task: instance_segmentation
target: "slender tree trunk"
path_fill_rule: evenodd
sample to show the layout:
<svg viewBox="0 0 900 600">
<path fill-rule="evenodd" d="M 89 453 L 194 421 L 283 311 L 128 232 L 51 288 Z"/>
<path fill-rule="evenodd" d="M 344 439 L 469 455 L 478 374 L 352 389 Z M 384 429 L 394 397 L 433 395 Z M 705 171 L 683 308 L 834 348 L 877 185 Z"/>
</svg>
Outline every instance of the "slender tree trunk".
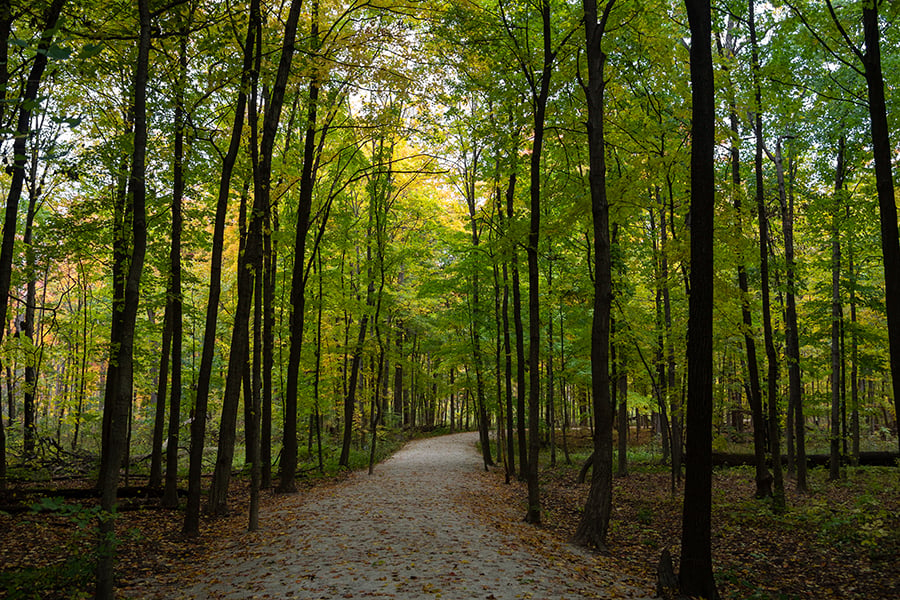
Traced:
<svg viewBox="0 0 900 600">
<path fill-rule="evenodd" d="M 841 261 L 840 236 L 840 215 L 842 211 L 844 180 L 844 161 L 845 139 L 842 135 L 838 142 L 837 161 L 835 174 L 834 195 L 835 204 L 832 219 L 832 284 L 831 337 L 831 418 L 830 463 L 829 479 L 837 481 L 840 477 L 840 455 L 838 417 L 841 401 L 840 379 L 841 367 L 841 350 L 840 345 L 842 313 L 840 287 Z"/>
<path fill-rule="evenodd" d="M 314 384 L 314 413 L 316 420 L 316 431 L 318 462 L 320 473 L 324 473 L 323 453 L 321 431 L 320 398 L 321 363 L 322 345 L 323 303 L 324 305 L 322 261 L 320 250 L 316 255 L 318 267 L 318 294 L 317 317 L 315 359 Z"/>
<path fill-rule="evenodd" d="M 547 359 L 547 426 L 549 430 L 549 440 L 551 456 L 550 460 L 551 467 L 556 467 L 556 454 L 555 389 L 553 357 L 554 353 L 554 342 L 553 319 L 552 312 L 548 312 L 548 329 L 547 334 L 548 338 Z M 552 286 L 549 274 L 548 275 L 548 289 Z"/>
<path fill-rule="evenodd" d="M 662 295 L 662 274 L 660 252 L 657 243 L 656 211 L 652 208 L 648 211 L 654 256 L 654 278 L 656 283 L 654 293 L 655 315 L 655 326 L 657 342 L 655 355 L 656 377 L 653 387 L 659 409 L 658 418 L 658 428 L 661 438 L 662 456 L 661 460 L 662 464 L 667 463 L 671 457 L 672 445 L 671 429 L 668 408 L 670 392 L 668 388 L 668 380 L 666 376 L 665 359 L 664 317 Z M 671 475 L 673 494 L 675 487 L 675 472 L 673 468 Z M 649 192 L 651 199 L 653 194 Z"/>
<path fill-rule="evenodd" d="M 666 211 L 657 189 L 657 195 L 660 205 L 660 233 L 661 237 L 660 250 L 660 261 L 661 275 L 659 284 L 662 297 L 662 304 L 665 339 L 664 348 L 665 362 L 661 369 L 660 382 L 666 381 L 661 387 L 667 391 L 666 396 L 671 399 L 671 416 L 670 420 L 671 440 L 672 474 L 676 482 L 681 480 L 683 451 L 683 408 L 679 394 L 675 393 L 676 383 L 674 344 L 672 337 L 672 321 L 669 282 L 668 253 L 668 239 Z"/>
<path fill-rule="evenodd" d="M 352 438 L 353 418 L 356 406 L 356 400 L 359 376 L 359 371 L 369 318 L 369 309 L 374 306 L 374 280 L 370 272 L 367 288 L 364 313 L 361 319 L 356 343 L 350 361 L 350 374 L 347 393 L 344 403 L 344 429 L 341 453 L 339 459 L 339 466 L 349 467 L 349 455 Z M 371 228 L 367 239 L 371 238 Z M 370 254 L 370 250 L 366 253 Z"/>
<path fill-rule="evenodd" d="M 747 380 L 746 389 L 753 422 L 753 438 L 754 442 L 756 498 L 760 499 L 772 496 L 772 476 L 766 467 L 765 446 L 766 433 L 765 428 L 766 421 L 764 416 L 756 347 L 756 340 L 753 334 L 753 322 L 751 313 L 748 277 L 743 255 L 737 269 L 738 281 L 741 297 L 742 326 L 747 364 Z M 730 123 L 733 142 L 730 151 L 732 181 L 732 197 L 737 223 L 737 230 L 743 231 L 742 187 L 741 183 L 739 138 L 740 134 L 734 92 L 729 90 Z"/>
<path fill-rule="evenodd" d="M 529 281 L 529 355 L 528 359 L 529 375 L 528 404 L 528 463 L 525 471 L 528 491 L 528 503 L 525 521 L 534 524 L 541 524 L 541 507 L 538 475 L 540 440 L 539 433 L 540 411 L 540 308 L 538 252 L 540 241 L 541 203 L 541 164 L 547 103 L 549 97 L 551 77 L 556 55 L 551 46 L 551 12 L 549 0 L 540 0 L 539 9 L 541 15 L 543 50 L 542 66 L 538 80 L 539 85 L 533 85 L 532 92 L 534 108 L 534 128 L 530 169 L 530 220 L 526 251 Z"/>
<path fill-rule="evenodd" d="M 792 407 L 793 421 L 789 419 L 788 430 L 793 430 L 796 447 L 796 466 L 797 490 L 807 491 L 807 472 L 805 442 L 805 422 L 802 401 L 802 387 L 800 367 L 799 334 L 796 304 L 796 272 L 793 236 L 793 193 L 787 194 L 781 149 L 781 138 L 776 143 L 775 161 L 782 215 L 782 225 L 784 233 L 787 288 L 785 296 L 785 347 L 788 366 L 790 406 Z M 789 158 L 788 172 L 793 186 L 793 167 Z"/>
<path fill-rule="evenodd" d="M 263 243 L 264 247 L 263 274 L 264 284 L 262 301 L 263 305 L 262 369 L 263 385 L 260 413 L 261 420 L 260 429 L 260 488 L 265 489 L 272 488 L 272 414 L 273 392 L 273 374 L 275 370 L 274 348 L 275 344 L 274 329 L 275 322 L 274 297 L 277 274 L 277 254 L 273 246 L 273 232 L 277 231 L 278 223 L 275 205 L 271 204 L 266 209 Z"/>
<path fill-rule="evenodd" d="M 0 244 L 0 322 L 7 323 L 6 317 L 10 289 L 19 204 L 25 180 L 26 146 L 29 136 L 33 110 L 40 105 L 38 94 L 40 86 L 48 61 L 48 51 L 56 31 L 56 26 L 65 0 L 53 0 L 44 12 L 44 27 L 19 106 L 12 150 L 12 164 L 7 168 L 11 175 L 7 195 L 2 237 Z M 25 455 L 33 454 L 34 440 L 33 396 L 31 403 L 26 400 L 26 411 L 30 408 L 30 414 L 25 414 Z M 11 33 L 12 15 L 8 4 L 0 13 L 0 24 L 2 28 L 3 42 L 6 46 Z M 7 98 L 8 63 L 4 60 L 0 77 L 4 102 Z M 4 450 L 3 469 L 5 469 L 5 435 L 2 446 Z M 5 327 L 0 327 L 0 342 L 4 331 Z M 3 51 L 8 58 L 8 46 Z M 26 389 L 26 394 L 33 394 L 32 390 Z"/>
<path fill-rule="evenodd" d="M 480 282 L 478 266 L 480 238 L 476 211 L 475 182 L 479 152 L 475 149 L 471 158 L 471 164 L 467 164 L 464 174 L 466 203 L 468 207 L 473 254 L 473 265 L 471 274 L 470 335 L 476 382 L 476 400 L 479 413 L 479 436 L 485 470 L 494 463 L 491 455 L 489 425 L 487 417 L 480 329 L 481 325 Z"/>
<path fill-rule="evenodd" d="M 760 270 L 764 339 L 768 366 L 767 395 L 769 411 L 769 439 L 772 462 L 774 490 L 773 495 L 773 506 L 777 513 L 785 509 L 785 499 L 781 457 L 780 419 L 778 405 L 779 394 L 778 389 L 779 370 L 778 357 L 774 344 L 772 328 L 768 262 L 768 220 L 763 187 L 763 141 L 761 95 L 761 86 L 759 80 L 759 65 L 754 10 L 755 0 L 750 0 L 749 24 L 751 40 L 756 109 L 755 120 L 755 156 L 754 161 L 756 192 L 756 199 L 759 227 Z"/>
<path fill-rule="evenodd" d="M 858 466 L 860 450 L 859 392 L 860 384 L 858 371 L 859 355 L 859 347 L 857 333 L 857 311 L 856 288 L 856 276 L 854 268 L 854 256 L 852 240 L 848 241 L 848 271 L 850 278 L 850 300 L 851 344 L 851 424 L 852 447 L 851 454 L 853 464 Z"/>
<path fill-rule="evenodd" d="M 304 271 L 306 262 L 305 253 L 313 197 L 315 153 L 315 141 L 320 81 L 315 73 L 310 79 L 307 121 L 298 202 L 294 248 L 294 260 L 290 290 L 289 343 L 288 367 L 284 401 L 285 407 L 282 454 L 279 473 L 278 491 L 288 493 L 296 491 L 296 472 L 298 456 L 297 423 L 299 372 L 305 316 L 305 284 L 308 276 Z M 319 50 L 318 0 L 314 0 L 310 36 L 310 51 L 314 56 Z"/>
<path fill-rule="evenodd" d="M 283 105 L 287 82 L 295 49 L 295 40 L 301 5 L 301 0 L 293 0 L 285 23 L 282 50 L 277 73 L 266 108 L 258 154 L 259 161 L 254 179 L 254 199 L 245 254 L 245 265 L 254 267 L 241 269 L 238 276 L 238 304 L 236 308 L 228 373 L 225 388 L 219 448 L 209 501 L 210 512 L 217 515 L 226 509 L 226 496 L 230 475 L 233 454 L 235 419 L 239 394 L 242 365 L 246 360 L 245 351 L 249 347 L 247 326 L 253 289 L 254 277 L 260 275 L 262 248 L 262 231 L 265 212 L 270 200 L 272 154 Z"/>
<path fill-rule="evenodd" d="M 132 166 L 128 186 L 131 203 L 131 253 L 122 306 L 121 325 L 117 339 L 110 339 L 114 354 L 111 358 L 117 366 L 114 379 L 106 381 L 110 389 L 106 395 L 114 403 L 106 407 L 110 412 L 108 437 L 104 439 L 103 455 L 107 458 L 99 478 L 100 502 L 98 562 L 95 597 L 99 600 L 112 599 L 114 594 L 115 529 L 113 515 L 117 502 L 117 490 L 120 466 L 127 449 L 133 389 L 133 355 L 136 319 L 138 310 L 140 281 L 147 245 L 147 233 L 145 195 L 145 164 L 147 141 L 146 92 L 149 69 L 150 35 L 150 12 L 148 0 L 138 0 L 140 35 L 134 79 L 134 134 Z"/>
<path fill-rule="evenodd" d="M 621 354 L 618 343 L 612 342 L 610 348 L 610 360 L 614 367 L 615 383 L 613 390 L 618 410 L 616 419 L 618 427 L 618 460 L 616 476 L 623 477 L 628 476 L 628 463 L 627 459 L 629 426 L 628 421 L 627 396 L 628 390 L 628 379 L 624 364 L 624 359 Z M 618 322 L 610 317 L 610 336 L 614 338 Z"/>
<path fill-rule="evenodd" d="M 712 362 L 713 281 L 714 198 L 715 182 L 714 163 L 715 133 L 714 78 L 711 51 L 711 20 L 709 0 L 686 0 L 691 32 L 690 60 L 692 97 L 690 242 L 691 256 L 687 356 L 688 363 L 687 448 L 679 587 L 682 594 L 714 600 L 719 598 L 712 570 L 711 535 L 712 427 L 713 398 Z"/>
<path fill-rule="evenodd" d="M 172 229 L 170 253 L 170 285 L 167 299 L 171 306 L 172 347 L 171 354 L 171 386 L 166 465 L 165 487 L 162 502 L 163 506 L 172 508 L 177 507 L 179 501 L 177 492 L 178 474 L 178 450 L 180 434 L 182 389 L 183 310 L 181 260 L 181 250 L 183 225 L 182 202 L 185 186 L 185 158 L 184 139 L 185 121 L 184 94 L 186 83 L 188 62 L 187 51 L 189 26 L 186 24 L 181 27 L 179 43 L 179 81 L 174 116 L 175 129 L 173 171 L 173 188 L 171 209 L 172 215 Z"/>
<path fill-rule="evenodd" d="M 23 453 L 26 458 L 33 457 L 37 432 L 36 428 L 37 360 L 37 347 L 35 343 L 36 291 L 37 266 L 33 243 L 34 224 L 39 196 L 41 192 L 37 183 L 37 148 L 32 152 L 31 175 L 29 189 L 29 200 L 27 209 L 23 239 L 25 250 L 27 282 L 26 286 L 25 319 L 21 326 L 22 332 L 28 341 L 25 356 L 23 399 Z"/>
<path fill-rule="evenodd" d="M 519 453 L 519 480 L 524 480 L 527 472 L 528 452 L 526 429 L 526 408 L 525 404 L 527 387 L 525 373 L 524 331 L 521 307 L 522 307 L 518 252 L 518 241 L 511 243 L 511 259 L 513 306 L 513 317 L 516 340 L 516 397 L 517 433 Z M 507 223 L 511 225 L 514 214 L 513 209 L 514 194 L 516 179 L 516 170 L 513 166 L 506 195 L 507 205 Z"/>
<path fill-rule="evenodd" d="M 199 533 L 201 478 L 209 392 L 213 363 L 221 286 L 222 260 L 225 223 L 232 173 L 240 147 L 251 70 L 253 61 L 256 30 L 260 25 L 259 0 L 251 0 L 247 35 L 245 41 L 242 74 L 235 110 L 235 118 L 228 150 L 223 161 L 213 234 L 208 300 L 200 368 L 198 374 L 197 393 L 191 427 L 191 437 L 188 496 L 183 533 L 189 537 L 197 537 Z"/>
<path fill-rule="evenodd" d="M 162 448 L 164 435 L 169 364 L 172 332 L 171 321 L 171 304 L 167 302 L 163 319 L 162 338 L 160 352 L 160 363 L 157 378 L 157 382 L 154 427 L 151 454 L 151 465 L 148 485 L 153 488 L 158 488 L 162 486 L 162 459 L 163 453 Z"/>
<path fill-rule="evenodd" d="M 253 323 L 253 342 L 251 367 L 252 371 L 251 389 L 248 395 L 250 400 L 250 417 L 249 422 L 245 424 L 247 452 L 251 469 L 250 495 L 248 525 L 248 531 L 256 531 L 259 527 L 259 515 L 261 467 L 260 462 L 260 428 L 261 418 L 260 411 L 262 399 L 262 356 L 263 314 L 262 309 L 264 284 L 262 275 L 263 269 L 263 255 L 258 255 L 254 268 L 259 275 L 255 281 L 255 292 Z"/>
<path fill-rule="evenodd" d="M 513 416 L 512 354 L 509 321 L 509 277 L 507 261 L 503 260 L 502 265 L 503 293 L 501 310 L 502 314 L 505 393 L 506 411 L 507 465 L 509 474 L 514 478 L 516 474 L 514 425 Z M 504 219 L 504 206 L 498 190 L 498 215 L 501 221 L 501 229 L 504 236 L 508 235 L 508 219 Z M 513 185 L 515 180 L 515 174 L 510 174 L 510 184 Z"/>
</svg>

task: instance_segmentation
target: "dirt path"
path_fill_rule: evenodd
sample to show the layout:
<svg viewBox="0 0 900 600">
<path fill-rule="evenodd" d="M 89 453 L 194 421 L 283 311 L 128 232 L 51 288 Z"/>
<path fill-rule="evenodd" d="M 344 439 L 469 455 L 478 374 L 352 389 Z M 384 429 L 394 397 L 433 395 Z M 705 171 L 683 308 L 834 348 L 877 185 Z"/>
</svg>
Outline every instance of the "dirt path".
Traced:
<svg viewBox="0 0 900 600">
<path fill-rule="evenodd" d="M 477 436 L 466 433 L 413 442 L 377 468 L 372 476 L 360 472 L 339 485 L 294 496 L 261 516 L 261 530 L 244 535 L 216 551 L 211 564 L 203 566 L 191 586 L 179 589 L 180 598 L 295 598 L 310 599 L 355 598 L 536 599 L 639 597 L 645 592 L 628 587 L 614 576 L 604 577 L 608 585 L 597 586 L 596 571 L 589 577 L 578 576 L 591 566 L 591 557 L 570 547 L 561 555 L 527 551 L 516 537 L 498 531 L 477 515 L 464 498 L 477 492 L 476 486 L 485 484 L 478 474 L 481 464 L 474 446 Z"/>
</svg>

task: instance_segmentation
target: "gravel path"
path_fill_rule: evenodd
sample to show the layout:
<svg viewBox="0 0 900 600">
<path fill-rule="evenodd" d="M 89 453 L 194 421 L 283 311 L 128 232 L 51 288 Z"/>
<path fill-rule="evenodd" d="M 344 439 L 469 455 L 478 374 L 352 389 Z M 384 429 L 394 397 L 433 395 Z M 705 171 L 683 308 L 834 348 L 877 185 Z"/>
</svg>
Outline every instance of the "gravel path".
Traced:
<svg viewBox="0 0 900 600">
<path fill-rule="evenodd" d="M 552 561 L 538 552 L 526 552 L 521 543 L 487 524 L 470 507 L 463 496 L 476 492 L 474 486 L 486 485 L 478 475 L 481 460 L 475 449 L 476 435 L 465 433 L 413 442 L 377 468 L 372 476 L 359 472 L 341 484 L 295 496 L 273 511 L 262 514 L 260 531 L 244 535 L 218 550 L 212 564 L 203 566 L 193 586 L 180 589 L 181 598 L 290 598 L 313 599 L 353 598 L 540 599 L 640 597 L 642 592 L 621 584 L 613 574 L 602 590 L 576 575 L 591 558 L 570 547 L 567 555 Z"/>
</svg>

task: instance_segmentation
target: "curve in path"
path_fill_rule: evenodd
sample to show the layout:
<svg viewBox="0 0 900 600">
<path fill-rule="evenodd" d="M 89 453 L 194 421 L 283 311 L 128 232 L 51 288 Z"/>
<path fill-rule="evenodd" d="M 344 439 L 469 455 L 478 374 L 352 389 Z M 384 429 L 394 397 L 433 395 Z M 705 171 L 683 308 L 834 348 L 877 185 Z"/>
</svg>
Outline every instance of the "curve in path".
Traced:
<svg viewBox="0 0 900 600">
<path fill-rule="evenodd" d="M 542 599 L 634 597 L 641 592 L 616 583 L 600 590 L 574 578 L 564 565 L 550 565 L 540 554 L 524 552 L 519 545 L 482 521 L 460 497 L 484 482 L 476 474 L 482 463 L 475 449 L 476 436 L 466 433 L 414 441 L 377 468 L 372 476 L 360 472 L 337 486 L 314 490 L 261 516 L 261 529 L 222 548 L 213 563 L 207 566 L 202 580 L 182 591 L 182 598 L 275 598 L 330 599 L 349 598 Z"/>
</svg>

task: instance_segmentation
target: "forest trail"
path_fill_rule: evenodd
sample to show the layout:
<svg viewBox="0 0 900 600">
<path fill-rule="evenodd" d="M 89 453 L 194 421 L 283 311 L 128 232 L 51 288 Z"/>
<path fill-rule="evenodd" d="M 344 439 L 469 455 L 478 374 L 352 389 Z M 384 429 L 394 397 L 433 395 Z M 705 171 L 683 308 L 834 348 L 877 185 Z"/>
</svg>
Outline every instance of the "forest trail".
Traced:
<svg viewBox="0 0 900 600">
<path fill-rule="evenodd" d="M 189 586 L 180 587 L 177 598 L 297 598 L 304 599 L 389 598 L 403 599 L 440 598 L 451 600 L 529 598 L 555 600 L 589 598 L 646 598 L 646 591 L 630 587 L 614 574 L 601 574 L 604 585 L 597 585 L 598 575 L 591 556 L 573 547 L 533 551 L 517 536 L 499 531 L 474 510 L 471 499 L 485 483 L 480 456 L 475 449 L 477 434 L 466 433 L 414 441 L 376 468 L 374 474 L 357 473 L 342 483 L 287 497 L 287 501 L 261 514 L 259 532 L 243 534 L 217 550 L 209 564 L 200 565 Z M 519 507 L 501 507 L 510 511 L 514 520 Z M 128 597 L 149 597 L 133 589 Z M 515 527 L 531 527 L 518 522 Z"/>
</svg>

